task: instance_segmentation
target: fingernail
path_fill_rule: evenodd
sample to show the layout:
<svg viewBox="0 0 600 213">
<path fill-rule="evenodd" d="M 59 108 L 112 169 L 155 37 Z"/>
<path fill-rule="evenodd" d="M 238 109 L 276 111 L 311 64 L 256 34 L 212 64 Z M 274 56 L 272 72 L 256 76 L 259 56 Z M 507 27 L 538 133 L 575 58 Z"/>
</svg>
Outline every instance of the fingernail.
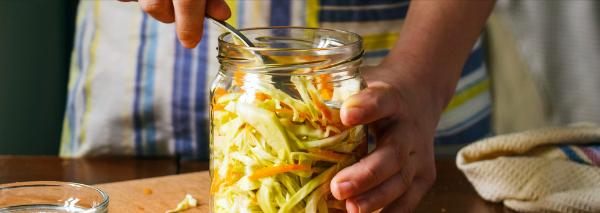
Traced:
<svg viewBox="0 0 600 213">
<path fill-rule="evenodd" d="M 338 190 L 341 196 L 343 197 L 349 197 L 352 193 L 352 184 L 349 182 L 342 182 L 337 184 Z"/>
</svg>

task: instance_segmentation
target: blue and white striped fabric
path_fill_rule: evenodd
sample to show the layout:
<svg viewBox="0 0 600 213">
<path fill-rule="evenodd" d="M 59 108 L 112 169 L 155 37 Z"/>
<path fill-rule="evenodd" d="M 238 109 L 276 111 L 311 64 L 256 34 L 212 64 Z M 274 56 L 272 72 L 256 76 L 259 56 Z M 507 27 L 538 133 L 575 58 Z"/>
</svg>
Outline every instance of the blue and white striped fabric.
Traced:
<svg viewBox="0 0 600 213">
<path fill-rule="evenodd" d="M 445 110 L 443 115 L 438 125 L 435 142 L 437 146 L 437 153 L 453 154 L 467 143 L 492 135 L 491 118 L 491 101 L 490 84 L 484 59 L 484 49 L 479 38 L 471 54 L 464 67 L 453 98 Z"/>
<path fill-rule="evenodd" d="M 79 7 L 75 48 L 72 53 L 68 100 L 63 129 L 60 156 L 73 157 L 108 154 L 117 155 L 155 156 L 178 155 L 187 158 L 208 160 L 208 87 L 219 67 L 216 58 L 217 36 L 221 33 L 218 28 L 206 23 L 202 42 L 194 49 L 184 49 L 176 39 L 174 25 L 161 24 L 142 12 L 136 4 L 113 1 L 101 1 L 83 0 Z M 376 65 L 386 55 L 398 37 L 409 2 L 403 0 L 283 0 L 234 0 L 228 0 L 233 16 L 227 21 L 238 28 L 283 25 L 336 28 L 357 32 L 363 36 L 366 54 L 365 65 Z M 489 84 L 483 59 L 483 51 L 479 41 L 465 67 L 455 97 L 444 114 L 439 126 L 436 142 L 440 147 L 461 145 L 490 134 L 490 105 Z"/>
</svg>

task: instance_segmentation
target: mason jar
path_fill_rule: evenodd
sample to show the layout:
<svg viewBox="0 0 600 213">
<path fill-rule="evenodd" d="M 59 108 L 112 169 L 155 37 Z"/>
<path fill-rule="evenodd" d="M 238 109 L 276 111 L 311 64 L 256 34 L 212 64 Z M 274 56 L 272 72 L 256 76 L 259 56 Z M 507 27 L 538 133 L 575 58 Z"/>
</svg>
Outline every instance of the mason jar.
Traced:
<svg viewBox="0 0 600 213">
<path fill-rule="evenodd" d="M 361 90 L 365 84 L 359 69 L 363 53 L 361 37 L 354 33 L 340 30 L 291 27 L 273 27 L 240 30 L 256 47 L 242 46 L 229 32 L 219 36 L 218 54 L 220 70 L 211 87 L 210 130 L 210 143 L 211 209 L 212 213 L 225 212 L 314 212 L 345 211 L 345 203 L 332 197 L 329 184 L 334 175 L 339 171 L 355 162 L 367 152 L 366 126 L 345 126 L 340 119 L 340 107 L 347 98 Z"/>
</svg>

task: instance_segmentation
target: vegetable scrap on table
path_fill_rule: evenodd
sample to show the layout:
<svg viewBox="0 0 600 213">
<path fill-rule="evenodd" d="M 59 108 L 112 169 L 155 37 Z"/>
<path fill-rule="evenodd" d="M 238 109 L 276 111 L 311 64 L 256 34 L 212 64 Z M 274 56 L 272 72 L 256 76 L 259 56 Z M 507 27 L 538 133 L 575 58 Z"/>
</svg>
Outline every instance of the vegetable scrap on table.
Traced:
<svg viewBox="0 0 600 213">
<path fill-rule="evenodd" d="M 186 194 L 185 198 L 179 203 L 178 203 L 176 208 L 171 210 L 168 210 L 164 213 L 175 213 L 184 211 L 192 208 L 198 206 L 198 202 L 192 195 L 188 194 Z"/>
</svg>

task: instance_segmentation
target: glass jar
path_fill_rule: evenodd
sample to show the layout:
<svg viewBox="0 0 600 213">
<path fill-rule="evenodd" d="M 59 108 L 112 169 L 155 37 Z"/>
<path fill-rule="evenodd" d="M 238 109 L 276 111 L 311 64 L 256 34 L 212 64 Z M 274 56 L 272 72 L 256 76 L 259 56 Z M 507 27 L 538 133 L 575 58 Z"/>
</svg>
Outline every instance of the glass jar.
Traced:
<svg viewBox="0 0 600 213">
<path fill-rule="evenodd" d="M 49 212 L 58 213 L 108 213 L 109 198 L 108 194 L 101 190 L 91 186 L 75 183 L 48 181 L 33 181 L 31 182 L 21 182 L 5 184 L 0 184 L 0 212 L 29 213 Z"/>
<path fill-rule="evenodd" d="M 231 34 L 225 33 L 219 37 L 219 52 L 220 70 L 211 87 L 210 134 L 211 211 L 215 213 L 222 212 L 325 212 L 337 209 L 345 211 L 345 203 L 334 199 L 331 195 L 329 183 L 337 172 L 357 161 L 367 151 L 366 126 L 344 126 L 340 120 L 340 106 L 347 98 L 361 90 L 365 85 L 359 71 L 363 53 L 360 35 L 340 30 L 288 27 L 246 29 L 242 31 L 257 47 L 246 47 L 238 44 Z"/>
</svg>

